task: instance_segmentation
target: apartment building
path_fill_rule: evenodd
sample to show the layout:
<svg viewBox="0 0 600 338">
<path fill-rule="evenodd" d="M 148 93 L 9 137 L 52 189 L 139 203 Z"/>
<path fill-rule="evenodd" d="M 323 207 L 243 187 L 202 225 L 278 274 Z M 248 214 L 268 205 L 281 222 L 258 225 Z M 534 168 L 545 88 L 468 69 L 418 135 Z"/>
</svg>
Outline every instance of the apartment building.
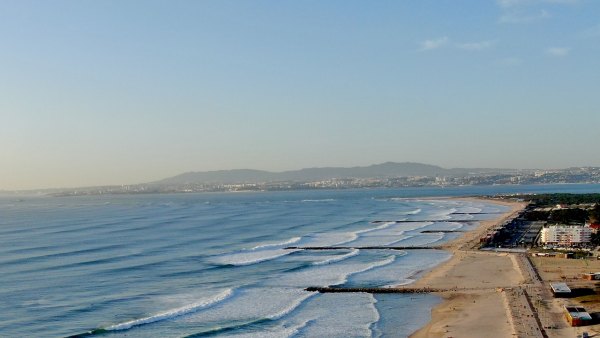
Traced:
<svg viewBox="0 0 600 338">
<path fill-rule="evenodd" d="M 592 228 L 585 226 L 557 225 L 550 225 L 542 229 L 540 239 L 543 244 L 551 244 L 565 246 L 572 246 L 590 242 L 590 238 L 592 233 Z"/>
</svg>

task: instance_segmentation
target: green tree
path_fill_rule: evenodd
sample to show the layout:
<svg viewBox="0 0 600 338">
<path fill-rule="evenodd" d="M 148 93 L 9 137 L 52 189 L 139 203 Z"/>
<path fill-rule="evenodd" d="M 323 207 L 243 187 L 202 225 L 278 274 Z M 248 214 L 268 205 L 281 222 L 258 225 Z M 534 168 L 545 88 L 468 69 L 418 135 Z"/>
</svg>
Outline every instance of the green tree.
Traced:
<svg viewBox="0 0 600 338">
<path fill-rule="evenodd" d="M 563 209 L 553 210 L 550 216 L 550 220 L 557 223 L 569 224 L 570 223 L 584 223 L 588 218 L 588 212 L 585 210 L 577 208 L 573 209 Z"/>
</svg>

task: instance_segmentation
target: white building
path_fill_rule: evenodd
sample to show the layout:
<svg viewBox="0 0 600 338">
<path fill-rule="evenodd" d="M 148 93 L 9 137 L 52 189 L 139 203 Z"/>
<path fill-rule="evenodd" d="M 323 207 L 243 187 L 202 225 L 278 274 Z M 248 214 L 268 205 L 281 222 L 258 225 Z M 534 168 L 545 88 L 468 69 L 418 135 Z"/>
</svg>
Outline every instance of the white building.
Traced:
<svg viewBox="0 0 600 338">
<path fill-rule="evenodd" d="M 552 244 L 568 246 L 581 244 L 589 242 L 592 232 L 591 228 L 586 226 L 578 226 L 556 225 L 551 225 L 541 230 L 541 235 L 540 239 L 543 244 Z"/>
</svg>

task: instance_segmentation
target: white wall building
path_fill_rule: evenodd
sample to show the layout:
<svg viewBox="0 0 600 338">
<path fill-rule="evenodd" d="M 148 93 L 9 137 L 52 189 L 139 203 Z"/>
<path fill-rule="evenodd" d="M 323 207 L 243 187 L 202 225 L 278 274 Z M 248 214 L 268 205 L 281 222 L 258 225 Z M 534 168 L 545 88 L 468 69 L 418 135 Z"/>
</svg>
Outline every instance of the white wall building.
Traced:
<svg viewBox="0 0 600 338">
<path fill-rule="evenodd" d="M 542 229 L 540 239 L 543 244 L 554 244 L 567 246 L 589 243 L 592 232 L 591 228 L 586 226 L 551 225 Z"/>
</svg>

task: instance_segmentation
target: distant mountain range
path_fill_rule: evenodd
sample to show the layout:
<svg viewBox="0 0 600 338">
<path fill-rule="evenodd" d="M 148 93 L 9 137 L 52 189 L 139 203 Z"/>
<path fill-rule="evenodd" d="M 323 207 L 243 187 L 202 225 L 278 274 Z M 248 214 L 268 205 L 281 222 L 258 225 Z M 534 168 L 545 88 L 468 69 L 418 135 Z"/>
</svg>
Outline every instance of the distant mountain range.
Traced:
<svg viewBox="0 0 600 338">
<path fill-rule="evenodd" d="M 246 169 L 199 172 L 190 172 L 153 182 L 129 185 L 72 188 L 68 189 L 49 189 L 38 191 L 55 196 L 72 196 L 114 194 L 190 193 L 199 192 L 264 191 L 282 191 L 320 189 L 394 188 L 411 187 L 434 187 L 515 184 L 600 183 L 600 167 L 581 167 L 547 170 L 525 169 L 465 168 L 455 168 L 449 169 L 427 164 L 408 162 L 399 163 L 388 162 L 380 164 L 360 167 L 339 167 L 309 168 L 280 172 L 274 172 Z"/>
<path fill-rule="evenodd" d="M 520 171 L 514 169 L 456 168 L 448 169 L 433 165 L 409 162 L 396 163 L 392 162 L 360 167 L 334 167 L 312 168 L 280 172 L 274 172 L 246 169 L 212 171 L 202 172 L 189 172 L 155 182 L 151 184 L 162 185 L 203 184 L 215 184 L 277 182 L 291 181 L 296 182 L 316 181 L 337 178 L 380 178 L 425 176 L 429 177 L 478 175 L 490 173 L 512 173 Z"/>
</svg>

